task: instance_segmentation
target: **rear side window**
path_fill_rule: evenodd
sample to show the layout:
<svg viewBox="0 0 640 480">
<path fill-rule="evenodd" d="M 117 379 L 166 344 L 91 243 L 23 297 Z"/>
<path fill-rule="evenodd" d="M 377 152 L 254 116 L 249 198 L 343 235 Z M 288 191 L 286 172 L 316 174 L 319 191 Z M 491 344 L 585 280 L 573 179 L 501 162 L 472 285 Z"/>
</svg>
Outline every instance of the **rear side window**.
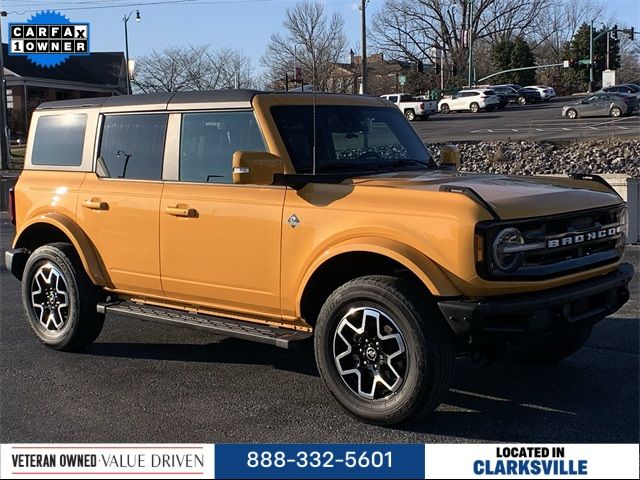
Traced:
<svg viewBox="0 0 640 480">
<path fill-rule="evenodd" d="M 249 111 L 232 112 L 191 113 L 183 115 L 180 148 L 180 180 L 192 182 L 227 183 L 232 183 L 232 158 L 235 151 L 265 151 L 265 146 L 253 112 Z"/>
<path fill-rule="evenodd" d="M 42 115 L 38 120 L 36 127 L 31 163 L 35 165 L 64 166 L 80 166 L 82 162 L 87 115 L 83 114 Z"/>
<path fill-rule="evenodd" d="M 167 119 L 167 114 L 134 114 L 130 115 L 108 115 L 104 117 L 97 170 L 98 175 L 104 177 L 149 180 L 160 180 L 162 176 L 162 169 Z"/>
</svg>

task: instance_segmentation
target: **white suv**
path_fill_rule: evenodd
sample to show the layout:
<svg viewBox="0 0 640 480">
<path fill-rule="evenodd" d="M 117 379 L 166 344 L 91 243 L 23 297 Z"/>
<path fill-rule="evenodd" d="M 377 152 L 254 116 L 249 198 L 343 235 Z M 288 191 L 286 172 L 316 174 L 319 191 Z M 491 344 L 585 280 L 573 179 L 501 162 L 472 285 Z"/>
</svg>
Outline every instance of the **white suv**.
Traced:
<svg viewBox="0 0 640 480">
<path fill-rule="evenodd" d="M 482 109 L 490 111 L 498 107 L 500 100 L 494 91 L 489 89 L 469 89 L 467 90 L 461 90 L 449 98 L 444 98 L 438 102 L 438 108 L 441 113 L 448 113 L 451 111 L 470 111 L 476 113 Z"/>
</svg>

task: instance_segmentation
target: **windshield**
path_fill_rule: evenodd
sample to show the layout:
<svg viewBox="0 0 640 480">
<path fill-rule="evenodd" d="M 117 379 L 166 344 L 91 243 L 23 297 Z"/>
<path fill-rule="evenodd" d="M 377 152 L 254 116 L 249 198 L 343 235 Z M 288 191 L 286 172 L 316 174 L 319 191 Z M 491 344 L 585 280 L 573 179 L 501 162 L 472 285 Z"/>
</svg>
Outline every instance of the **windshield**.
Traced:
<svg viewBox="0 0 640 480">
<path fill-rule="evenodd" d="M 383 107 L 318 105 L 316 109 L 315 129 L 316 161 L 316 173 L 372 172 L 424 169 L 435 166 L 426 147 L 398 109 Z M 297 173 L 313 173 L 313 159 L 314 129 L 313 108 L 310 104 L 303 106 L 276 106 L 271 108 L 271 112 Z"/>
</svg>

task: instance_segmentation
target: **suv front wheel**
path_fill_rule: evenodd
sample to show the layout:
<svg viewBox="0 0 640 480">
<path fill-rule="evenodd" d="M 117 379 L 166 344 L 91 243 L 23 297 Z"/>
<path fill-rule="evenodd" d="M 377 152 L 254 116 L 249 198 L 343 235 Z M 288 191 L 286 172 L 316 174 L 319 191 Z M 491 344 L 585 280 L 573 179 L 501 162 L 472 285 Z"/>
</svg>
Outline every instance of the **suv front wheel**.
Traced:
<svg viewBox="0 0 640 480">
<path fill-rule="evenodd" d="M 98 294 L 97 288 L 90 281 L 73 247 L 66 243 L 52 243 L 38 248 L 31 254 L 26 264 L 22 279 L 22 298 L 29 325 L 39 340 L 48 347 L 59 350 L 72 350 L 80 348 L 92 342 L 98 337 L 104 322 L 104 315 L 96 313 Z"/>
<path fill-rule="evenodd" d="M 349 413 L 362 420 L 379 425 L 389 425 L 415 419 L 434 410 L 441 402 L 451 383 L 453 376 L 455 353 L 454 341 L 439 312 L 425 301 L 424 294 L 411 283 L 398 278 L 386 276 L 366 276 L 349 281 L 331 294 L 321 309 L 316 327 L 315 338 L 316 360 L 321 376 L 334 397 Z"/>
</svg>

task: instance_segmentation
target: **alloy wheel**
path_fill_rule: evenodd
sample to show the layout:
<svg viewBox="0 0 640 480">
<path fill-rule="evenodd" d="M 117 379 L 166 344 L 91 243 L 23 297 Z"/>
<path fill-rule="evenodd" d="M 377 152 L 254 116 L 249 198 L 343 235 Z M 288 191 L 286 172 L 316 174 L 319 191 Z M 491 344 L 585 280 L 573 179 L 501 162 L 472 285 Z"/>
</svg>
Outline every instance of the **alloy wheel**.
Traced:
<svg viewBox="0 0 640 480">
<path fill-rule="evenodd" d="M 69 312 L 69 292 L 67 284 L 60 269 L 51 262 L 47 262 L 42 265 L 36 270 L 31 283 L 31 302 L 35 316 L 39 323 L 39 327 L 46 332 L 47 335 L 54 336 L 60 335 L 65 326 Z"/>
<path fill-rule="evenodd" d="M 334 334 L 333 345 L 334 360 L 339 374 L 344 382 L 353 393 L 362 398 L 369 400 L 386 400 L 401 388 L 408 369 L 408 359 L 404 337 L 398 326 L 388 315 L 373 307 L 353 308 L 339 321 Z"/>
</svg>

